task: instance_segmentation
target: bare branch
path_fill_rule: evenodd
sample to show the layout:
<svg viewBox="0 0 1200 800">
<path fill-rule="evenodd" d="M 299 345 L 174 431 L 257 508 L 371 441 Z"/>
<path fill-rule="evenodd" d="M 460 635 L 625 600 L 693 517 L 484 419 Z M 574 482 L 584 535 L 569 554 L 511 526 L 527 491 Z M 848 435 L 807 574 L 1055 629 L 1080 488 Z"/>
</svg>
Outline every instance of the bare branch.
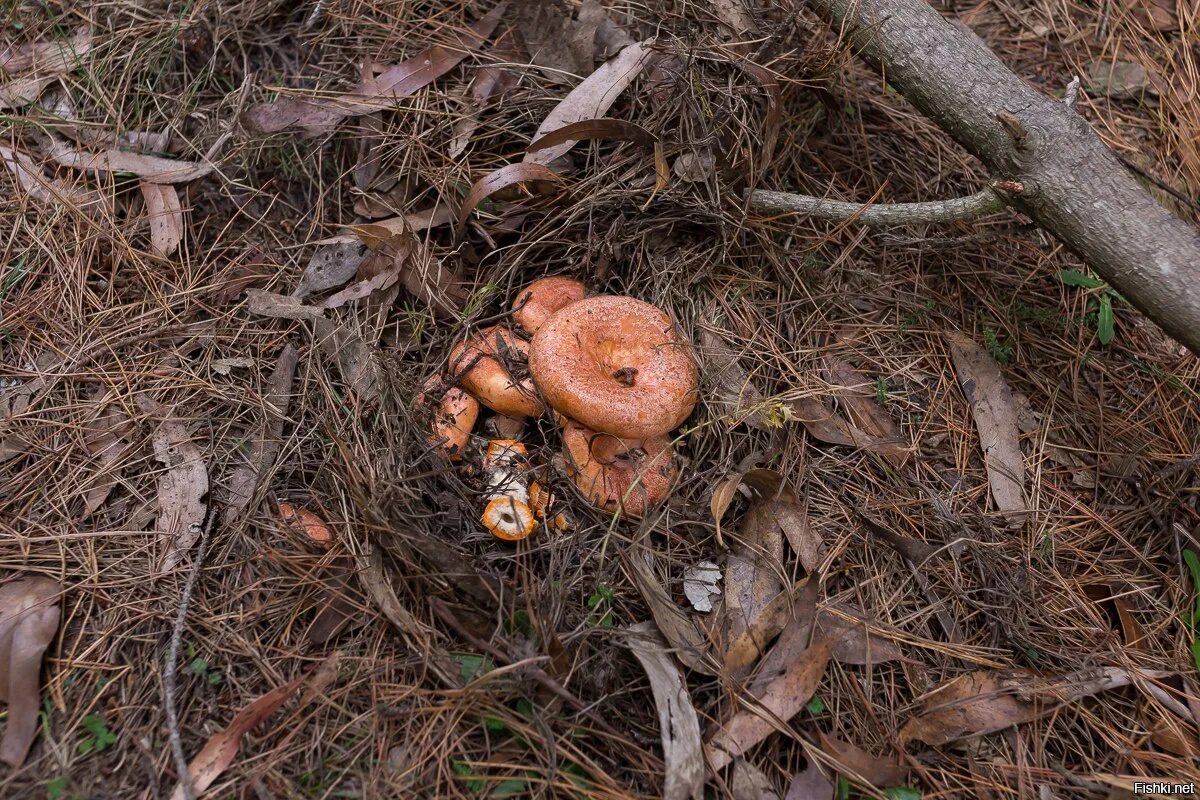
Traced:
<svg viewBox="0 0 1200 800">
<path fill-rule="evenodd" d="M 833 200 L 811 196 L 764 190 L 753 191 L 750 196 L 750 206 L 754 211 L 792 213 L 812 218 L 831 221 L 854 221 L 867 226 L 877 227 L 948 223 L 971 219 L 1001 210 L 1008 205 L 1008 201 L 990 186 L 973 195 L 937 201 L 888 204 L 864 204 Z"/>
</svg>

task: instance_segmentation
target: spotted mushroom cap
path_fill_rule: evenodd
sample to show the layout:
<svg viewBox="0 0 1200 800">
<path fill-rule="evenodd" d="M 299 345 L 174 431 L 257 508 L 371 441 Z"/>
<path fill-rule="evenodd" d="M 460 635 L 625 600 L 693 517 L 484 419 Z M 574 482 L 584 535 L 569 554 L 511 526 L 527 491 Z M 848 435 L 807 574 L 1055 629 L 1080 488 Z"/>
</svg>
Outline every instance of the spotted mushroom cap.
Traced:
<svg viewBox="0 0 1200 800">
<path fill-rule="evenodd" d="M 513 320 L 532 335 L 554 314 L 566 306 L 583 299 L 586 294 L 586 288 L 583 283 L 575 279 L 563 276 L 550 276 L 536 280 L 520 291 L 513 305 Z"/>
<path fill-rule="evenodd" d="M 698 398 L 698 375 L 692 347 L 662 309 L 631 297 L 600 295 L 574 302 L 557 312 L 539 328 L 530 345 L 530 371 L 546 402 L 561 414 L 592 429 L 626 439 L 652 439 L 675 429 L 690 415 Z"/>
</svg>

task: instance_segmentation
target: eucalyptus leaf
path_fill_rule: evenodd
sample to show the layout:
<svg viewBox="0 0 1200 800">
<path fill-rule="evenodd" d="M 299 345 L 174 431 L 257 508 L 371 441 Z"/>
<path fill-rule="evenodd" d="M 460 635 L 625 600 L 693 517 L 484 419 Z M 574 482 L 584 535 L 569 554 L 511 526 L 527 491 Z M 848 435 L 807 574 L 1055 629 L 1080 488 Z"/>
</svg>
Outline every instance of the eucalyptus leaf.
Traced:
<svg viewBox="0 0 1200 800">
<path fill-rule="evenodd" d="M 1115 322 L 1112 304 L 1112 298 L 1106 294 L 1100 297 L 1099 308 L 1097 319 L 1097 332 L 1099 341 L 1102 345 L 1106 345 L 1110 343 L 1114 337 L 1115 333 Z"/>
<path fill-rule="evenodd" d="M 1092 289 L 1100 288 L 1106 285 L 1104 281 L 1095 278 L 1075 270 L 1064 270 L 1057 273 L 1059 280 L 1066 285 Z"/>
</svg>

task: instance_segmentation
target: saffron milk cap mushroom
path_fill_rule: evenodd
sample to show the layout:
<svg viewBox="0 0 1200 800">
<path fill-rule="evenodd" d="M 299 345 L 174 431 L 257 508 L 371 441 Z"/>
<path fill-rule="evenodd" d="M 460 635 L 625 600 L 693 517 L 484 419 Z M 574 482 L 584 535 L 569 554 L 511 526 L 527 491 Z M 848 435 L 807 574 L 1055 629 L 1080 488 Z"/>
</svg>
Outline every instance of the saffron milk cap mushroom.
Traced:
<svg viewBox="0 0 1200 800">
<path fill-rule="evenodd" d="M 449 461 L 460 460 L 480 412 L 480 404 L 475 398 L 457 386 L 450 386 L 445 392 L 434 410 L 428 442 L 431 446 L 439 448 Z M 417 406 L 425 404 L 443 383 L 442 376 L 435 374 L 428 379 L 417 399 Z"/>
<path fill-rule="evenodd" d="M 534 336 L 529 349 L 530 371 L 546 402 L 558 412 L 588 428 L 626 439 L 646 440 L 664 435 L 679 426 L 692 412 L 698 397 L 698 375 L 692 346 L 663 311 L 651 304 L 625 296 L 598 295 L 567 305 L 543 323 Z"/>
<path fill-rule="evenodd" d="M 583 283 L 575 279 L 563 276 L 550 276 L 536 280 L 520 291 L 513 305 L 513 320 L 531 334 L 535 333 L 551 316 L 566 306 L 583 299 L 586 294 L 586 288 Z"/>
<path fill-rule="evenodd" d="M 622 452 L 613 445 L 620 440 L 593 430 L 573 420 L 567 420 L 562 430 L 566 468 L 581 492 L 593 504 L 610 511 L 621 509 L 629 515 L 639 517 L 650 507 L 662 501 L 670 492 L 677 474 L 671 440 L 664 435 L 633 443 Z"/>
<path fill-rule="evenodd" d="M 504 326 L 494 326 L 481 331 L 466 341 L 455 346 L 450 354 L 449 371 L 464 388 L 490 409 L 510 417 L 538 416 L 542 410 L 532 383 L 527 379 L 518 381 L 511 373 L 509 367 L 527 361 L 529 345 Z"/>
</svg>

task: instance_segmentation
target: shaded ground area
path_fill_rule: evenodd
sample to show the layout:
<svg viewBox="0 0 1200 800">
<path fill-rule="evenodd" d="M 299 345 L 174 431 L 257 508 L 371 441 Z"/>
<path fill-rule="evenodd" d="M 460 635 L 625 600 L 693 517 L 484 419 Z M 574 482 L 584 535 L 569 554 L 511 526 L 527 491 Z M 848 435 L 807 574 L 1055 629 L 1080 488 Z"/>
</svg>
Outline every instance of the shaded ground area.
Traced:
<svg viewBox="0 0 1200 800">
<path fill-rule="evenodd" d="M 749 564 L 756 599 L 810 577 L 823 608 L 856 607 L 870 623 L 864 657 L 831 660 L 804 709 L 745 757 L 781 795 L 809 762 L 854 772 L 828 736 L 904 766 L 884 777 L 931 797 L 1107 797 L 1132 776 L 1199 781 L 1191 610 L 1195 596 L 1181 553 L 1197 543 L 1198 363 L 1117 298 L 1112 342 L 1100 344 L 1102 290 L 1062 281 L 1059 271 L 1087 269 L 1015 213 L 946 228 L 876 231 L 753 214 L 742 199 L 750 186 L 885 203 L 973 193 L 989 176 L 795 5 L 749 10 L 740 35 L 727 4 L 508 6 L 485 42 L 436 80 L 377 111 L 358 109 L 323 132 L 254 133 L 237 120 L 277 96 L 332 97 L 435 45 L 458 48 L 492 6 L 409 2 L 245 3 L 17 7 L 5 24 L 13 41 L 46 41 L 91 28 L 91 49 L 33 104 L 6 111 L 4 147 L 26 155 L 41 184 L 7 169 L 3 191 L 0 579 L 37 573 L 62 582 L 62 622 L 43 669 L 41 732 L 23 768 L 0 772 L 0 793 L 15 797 L 168 797 L 179 778 L 165 708 L 164 661 L 186 583 L 205 547 L 181 635 L 176 683 L 179 744 L 189 760 L 249 702 L 326 664 L 321 690 L 292 700 L 242 739 L 240 752 L 207 797 L 660 797 L 665 766 L 654 696 L 623 629 L 664 615 L 664 598 L 708 651 L 714 668 L 680 668 L 706 738 L 751 698 L 751 684 L 721 668 L 730 633 L 728 609 L 694 613 L 684 592 L 684 573 L 705 560 L 722 568 L 727 598 L 731 563 Z M 480 528 L 480 476 L 441 464 L 426 444 L 429 416 L 411 401 L 458 340 L 501 315 L 529 280 L 559 273 L 661 305 L 698 345 L 703 395 L 679 439 L 681 479 L 669 503 L 643 520 L 619 519 L 584 504 L 556 463 L 558 430 L 544 419 L 528 431 L 531 458 L 576 527 L 505 545 Z M 1197 20 L 1162 4 L 1118 10 L 986 2 L 954 10 L 1022 76 L 1057 96 L 1076 73 L 1085 77 L 1079 111 L 1181 216 L 1198 218 Z M 1178 673 L 1072 701 L 1034 719 L 1002 719 L 996 734 L 935 745 L 901 740 L 933 688 L 972 671 L 1025 669 L 1052 676 L 1105 669 Z M 605 113 L 649 130 L 659 146 L 605 139 L 578 144 L 556 167 L 563 185 L 508 187 L 453 223 L 473 183 L 520 158 L 548 113 L 613 51 L 655 36 L 655 59 Z M 254 290 L 291 295 L 321 242 L 359 225 L 442 207 L 443 219 L 403 238 L 403 280 L 299 321 L 255 312 Z M 1016 526 L 992 502 L 977 428 L 944 334 L 961 331 L 998 363 L 1016 398 L 1028 513 Z M 177 186 L 180 210 L 125 171 L 78 171 L 51 157 L 57 141 L 73 152 L 101 152 L 132 131 L 170 134 L 153 152 L 201 163 L 208 152 L 217 169 Z M 750 468 L 772 468 L 788 485 L 813 555 L 752 523 L 755 498 L 737 491 L 716 532 L 713 490 Z M 832 444 L 798 420 L 815 400 L 855 424 L 879 423 L 894 447 Z M 333 534 L 327 549 L 280 518 L 279 501 L 317 512 Z M 179 484 L 180 463 L 204 464 L 200 534 Z M 393 263 L 396 229 L 358 227 L 372 263 Z M 726 770 L 708 781 L 710 797 L 770 797 Z M 936 552 L 909 563 L 897 533 Z M 874 796 L 861 770 L 836 791 Z M 180 515 L 185 542 L 164 534 L 167 513 Z M 333 284 L 305 299 L 312 307 L 338 292 Z M 276 365 L 297 353 L 294 381 Z"/>
</svg>

